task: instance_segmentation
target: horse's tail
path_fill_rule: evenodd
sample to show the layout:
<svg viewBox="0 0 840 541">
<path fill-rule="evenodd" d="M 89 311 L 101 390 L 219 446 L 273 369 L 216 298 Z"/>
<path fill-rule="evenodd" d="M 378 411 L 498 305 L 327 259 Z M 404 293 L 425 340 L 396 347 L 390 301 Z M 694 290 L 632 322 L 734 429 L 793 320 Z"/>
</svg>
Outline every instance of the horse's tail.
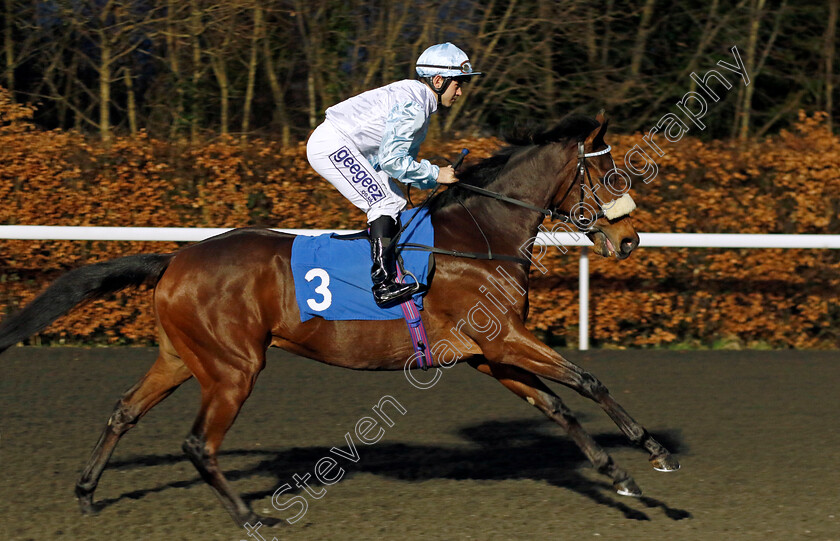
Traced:
<svg viewBox="0 0 840 541">
<path fill-rule="evenodd" d="M 68 272 L 60 277 L 23 309 L 9 317 L 0 324 L 0 353 L 17 343 L 43 329 L 76 306 L 86 301 L 104 297 L 127 287 L 137 287 L 148 281 L 152 285 L 157 283 L 170 262 L 174 254 L 144 254 L 129 256 L 85 266 Z"/>
</svg>

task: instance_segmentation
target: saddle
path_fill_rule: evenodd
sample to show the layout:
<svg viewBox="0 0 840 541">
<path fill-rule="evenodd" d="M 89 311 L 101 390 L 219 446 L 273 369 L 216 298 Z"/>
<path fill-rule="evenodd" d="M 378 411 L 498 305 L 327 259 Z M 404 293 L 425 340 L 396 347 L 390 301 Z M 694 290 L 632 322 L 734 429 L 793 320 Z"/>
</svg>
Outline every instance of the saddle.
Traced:
<svg viewBox="0 0 840 541">
<path fill-rule="evenodd" d="M 393 307 L 383 308 L 376 305 L 371 290 L 370 270 L 371 262 L 367 231 L 349 234 L 327 234 L 316 236 L 297 236 L 293 242 L 291 264 L 295 287 L 296 299 L 302 323 L 316 316 L 328 320 L 385 320 L 406 319 L 415 351 L 420 353 L 417 361 L 423 369 L 432 363 L 420 312 L 423 307 L 423 298 L 430 284 L 434 268 L 434 254 L 427 251 L 402 248 L 406 245 L 419 245 L 434 246 L 434 232 L 428 209 L 419 208 L 401 213 L 400 222 L 407 225 L 398 239 L 396 249 L 398 279 L 404 283 L 417 283 L 417 289 L 411 300 Z"/>
</svg>

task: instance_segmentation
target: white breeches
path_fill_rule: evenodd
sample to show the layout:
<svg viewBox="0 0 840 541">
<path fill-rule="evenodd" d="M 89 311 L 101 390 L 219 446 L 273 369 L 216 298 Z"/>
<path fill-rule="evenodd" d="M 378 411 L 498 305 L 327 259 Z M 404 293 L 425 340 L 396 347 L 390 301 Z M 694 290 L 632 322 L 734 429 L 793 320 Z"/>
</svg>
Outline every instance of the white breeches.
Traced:
<svg viewBox="0 0 840 541">
<path fill-rule="evenodd" d="M 314 130 L 307 143 L 307 157 L 310 164 L 316 172 L 336 187 L 343 196 L 367 214 L 368 223 L 386 214 L 396 220 L 400 211 L 405 208 L 407 203 L 395 181 L 391 180 L 387 173 L 375 170 L 353 143 L 349 141 L 326 120 Z"/>
</svg>

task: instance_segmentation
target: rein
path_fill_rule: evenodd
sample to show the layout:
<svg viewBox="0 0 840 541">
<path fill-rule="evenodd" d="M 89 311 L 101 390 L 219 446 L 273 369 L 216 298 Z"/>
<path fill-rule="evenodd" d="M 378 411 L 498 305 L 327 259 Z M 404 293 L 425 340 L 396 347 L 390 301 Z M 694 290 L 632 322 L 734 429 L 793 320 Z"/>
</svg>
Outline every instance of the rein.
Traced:
<svg viewBox="0 0 840 541">
<path fill-rule="evenodd" d="M 519 257 L 500 254 L 493 254 L 486 237 L 476 221 L 476 225 L 484 237 L 487 244 L 487 253 L 469 252 L 464 252 L 452 250 L 448 250 L 436 247 L 415 243 L 406 243 L 398 245 L 400 250 L 415 251 L 424 251 L 437 254 L 463 258 L 485 260 L 497 260 L 510 261 L 522 264 L 529 265 L 531 260 Z M 420 205 L 420 209 L 426 206 L 437 193 L 441 185 L 439 184 Z M 409 221 L 404 225 L 400 229 L 391 242 L 397 245 L 396 241 L 411 222 L 417 215 L 416 212 Z M 460 158 L 456 163 L 456 167 L 461 163 L 466 153 L 462 153 Z"/>
<path fill-rule="evenodd" d="M 518 199 L 512 198 L 496 192 L 467 184 L 455 183 L 450 187 L 459 187 L 487 197 L 525 208 L 534 211 L 539 212 L 550 219 L 556 219 L 567 223 L 571 222 L 580 230 L 586 229 L 593 223 L 599 219 L 605 217 L 604 210 L 597 211 L 591 219 L 586 219 L 583 214 L 583 210 L 576 218 L 567 212 L 539 207 Z M 413 243 L 400 244 L 400 248 L 412 251 L 425 251 L 438 254 L 471 259 L 511 261 L 528 265 L 530 260 L 514 256 L 499 254 L 493 254 L 488 239 L 474 217 L 472 218 L 487 244 L 487 253 L 469 252 L 462 252 Z M 578 160 L 576 174 L 572 184 L 580 177 L 580 200 L 576 207 L 584 208 L 585 188 L 592 185 L 591 175 L 585 158 L 599 156 L 611 152 L 611 145 L 601 151 L 586 153 L 584 149 L 584 143 L 578 141 Z M 423 208 L 436 195 L 441 185 L 438 185 L 419 207 Z M 456 163 L 455 168 L 460 165 L 468 151 L 464 149 Z M 603 203 L 597 196 L 594 189 L 590 187 L 596 201 L 603 210 Z M 394 243 L 411 221 L 410 219 L 399 231 L 395 236 Z M 472 216 L 468 209 L 464 206 L 465 210 Z"/>
<path fill-rule="evenodd" d="M 572 223 L 581 230 L 585 229 L 592 223 L 605 216 L 603 210 L 598 210 L 590 220 L 585 219 L 582 214 L 577 217 L 573 217 L 568 213 L 554 209 L 542 208 L 517 199 L 506 196 L 502 194 L 467 184 L 456 183 L 452 185 L 492 198 L 542 213 L 550 219 L 556 219 L 568 223 Z M 573 183 L 580 177 L 580 200 L 577 206 L 584 207 L 585 190 L 587 185 L 592 185 L 592 180 L 585 158 L 599 156 L 610 152 L 612 148 L 608 145 L 606 149 L 597 152 L 585 153 L 583 142 L 578 142 L 578 161 L 576 174 Z M 602 203 L 592 188 L 590 188 L 597 202 L 603 207 Z"/>
</svg>

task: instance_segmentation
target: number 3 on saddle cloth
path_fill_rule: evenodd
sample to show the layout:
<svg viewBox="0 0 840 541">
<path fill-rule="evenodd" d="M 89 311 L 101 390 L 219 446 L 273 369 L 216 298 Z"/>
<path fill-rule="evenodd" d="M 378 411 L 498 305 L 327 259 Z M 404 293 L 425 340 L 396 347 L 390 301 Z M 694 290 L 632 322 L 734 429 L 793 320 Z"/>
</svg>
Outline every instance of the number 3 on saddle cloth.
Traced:
<svg viewBox="0 0 840 541">
<path fill-rule="evenodd" d="M 324 234 L 317 236 L 297 236 L 293 242 L 291 262 L 297 302 L 302 323 L 316 316 L 329 320 L 391 320 L 404 318 L 407 323 L 418 365 L 425 370 L 433 363 L 420 313 L 434 263 L 433 254 L 425 251 L 402 249 L 402 244 L 409 243 L 434 246 L 434 232 L 428 209 L 409 209 L 401 214 L 401 224 L 409 224 L 399 237 L 397 250 L 398 270 L 398 278 L 405 283 L 419 282 L 420 288 L 410 301 L 388 308 L 380 308 L 374 301 L 370 276 L 371 260 L 369 239 L 366 232 L 349 235 Z"/>
</svg>

